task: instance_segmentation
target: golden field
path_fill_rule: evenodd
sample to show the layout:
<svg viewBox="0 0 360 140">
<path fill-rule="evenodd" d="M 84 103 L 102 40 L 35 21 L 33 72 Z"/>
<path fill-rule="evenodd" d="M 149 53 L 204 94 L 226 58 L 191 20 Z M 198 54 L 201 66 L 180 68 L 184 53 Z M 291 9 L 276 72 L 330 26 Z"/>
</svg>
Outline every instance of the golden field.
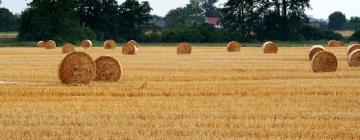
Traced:
<svg viewBox="0 0 360 140">
<path fill-rule="evenodd" d="M 0 110 L 0 138 L 7 139 L 34 138 L 75 139 L 93 138 L 101 139 L 254 139 L 360 139 L 360 68 L 349 68 L 346 59 L 346 48 L 326 48 L 330 51 L 335 53 L 339 62 L 338 70 L 334 73 L 313 73 L 308 58 L 308 47 L 290 48 L 279 48 L 279 53 L 274 55 L 263 54 L 261 48 L 242 48 L 240 53 L 227 53 L 225 47 L 216 47 L 194 46 L 192 55 L 177 55 L 175 47 L 164 47 L 151 46 L 141 48 L 137 56 L 123 56 L 120 48 L 113 50 L 106 50 L 102 48 L 93 48 L 86 50 L 75 48 L 79 51 L 85 51 L 95 59 L 102 55 L 113 56 L 119 60 L 124 70 L 121 82 L 115 83 L 93 82 L 89 85 L 70 87 L 61 84 L 57 77 L 57 68 L 61 60 L 65 57 L 60 48 L 53 50 L 46 50 L 38 48 L 0 48 L 0 82 Z"/>
</svg>

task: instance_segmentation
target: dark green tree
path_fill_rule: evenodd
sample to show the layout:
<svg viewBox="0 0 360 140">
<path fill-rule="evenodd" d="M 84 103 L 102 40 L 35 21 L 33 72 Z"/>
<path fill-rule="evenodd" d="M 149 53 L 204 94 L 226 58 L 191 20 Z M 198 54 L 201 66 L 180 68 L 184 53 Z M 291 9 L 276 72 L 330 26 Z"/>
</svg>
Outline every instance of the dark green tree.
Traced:
<svg viewBox="0 0 360 140">
<path fill-rule="evenodd" d="M 18 17 L 11 13 L 8 9 L 4 8 L 0 8 L 0 32 L 5 32 L 16 31 L 18 28 Z"/>
<path fill-rule="evenodd" d="M 350 40 L 355 41 L 360 41 L 360 30 L 355 31 L 354 33 L 350 38 Z"/>
<path fill-rule="evenodd" d="M 345 24 L 346 24 L 347 20 L 346 22 L 346 18 L 345 14 L 341 13 L 343 12 L 336 11 L 338 12 L 335 12 L 329 15 L 329 21 L 328 25 L 329 29 L 338 30 L 339 30 L 343 29 Z"/>
<path fill-rule="evenodd" d="M 266 9 L 267 7 L 267 11 L 265 14 L 263 22 L 264 26 L 263 34 L 262 39 L 269 39 L 290 40 L 300 40 L 304 38 L 300 33 L 300 30 L 308 21 L 307 15 L 305 14 L 305 10 L 310 7 L 309 0 L 272 0 L 268 1 L 264 1 Z"/>
<path fill-rule="evenodd" d="M 115 39 L 119 38 L 120 26 L 118 23 L 120 22 L 119 15 L 119 6 L 116 0 L 84 0 L 79 3 L 78 8 L 76 12 L 80 21 L 81 24 L 90 27 L 97 35 L 97 39 L 101 40 L 108 39 Z"/>
<path fill-rule="evenodd" d="M 187 10 L 184 8 L 175 8 L 177 9 L 173 9 L 168 12 L 164 19 L 166 23 L 167 26 L 171 28 L 178 27 L 182 27 L 193 23 L 193 21 L 192 20 L 188 20 Z"/>
<path fill-rule="evenodd" d="M 205 16 L 209 17 L 212 16 L 220 16 L 219 10 L 215 5 L 216 2 L 217 4 L 218 0 L 200 0 L 202 8 L 205 12 Z"/>
<path fill-rule="evenodd" d="M 360 30 L 360 17 L 351 17 L 350 19 L 346 24 L 346 29 L 355 30 Z"/>
<path fill-rule="evenodd" d="M 310 8 L 309 0 L 229 0 L 225 4 L 222 10 L 223 18 L 223 23 L 226 28 L 228 28 L 239 31 L 243 38 L 249 38 L 255 36 L 260 39 L 296 40 L 305 38 L 299 33 L 302 26 L 307 23 L 307 17 L 305 13 L 305 9 Z"/>
<path fill-rule="evenodd" d="M 148 22 L 151 18 L 150 11 L 152 10 L 150 7 L 148 2 L 144 2 L 140 3 L 136 0 L 126 0 L 123 4 L 119 5 L 116 0 L 83 0 L 79 5 L 77 12 L 81 24 L 89 27 L 96 32 L 97 38 L 101 40 L 106 39 L 114 39 L 118 40 L 129 39 L 137 39 L 141 34 L 144 28 Z"/>
<path fill-rule="evenodd" d="M 119 16 L 120 21 L 119 21 L 121 29 L 120 30 L 120 34 L 122 38 L 127 40 L 134 39 L 138 39 L 143 32 L 146 27 L 151 19 L 152 18 L 150 13 L 152 9 L 147 1 L 140 3 L 136 0 L 127 0 L 119 6 Z"/>
<path fill-rule="evenodd" d="M 18 38 L 22 40 L 46 40 L 51 39 L 62 42 L 70 42 L 75 43 L 83 39 L 91 39 L 94 37 L 94 33 L 88 28 L 79 25 L 73 10 L 77 7 L 78 1 L 74 0 L 63 0 L 59 1 L 51 0 L 34 0 L 29 3 L 29 7 L 22 13 L 21 18 L 20 29 L 19 33 Z"/>
<path fill-rule="evenodd" d="M 190 3 L 188 4 L 184 7 L 177 8 L 169 11 L 167 15 L 165 17 L 165 21 L 168 27 L 181 27 L 190 26 L 194 24 L 203 24 L 205 21 L 205 12 L 202 8 L 201 1 L 199 0 L 190 0 Z"/>
<path fill-rule="evenodd" d="M 223 23 L 224 27 L 234 30 L 238 31 L 243 39 L 248 38 L 250 37 L 253 32 L 257 30 L 257 24 L 258 26 L 261 21 L 261 17 L 264 12 L 266 8 L 264 1 L 265 0 L 229 0 L 229 1 L 225 3 L 224 8 L 221 9 L 223 19 Z"/>
</svg>

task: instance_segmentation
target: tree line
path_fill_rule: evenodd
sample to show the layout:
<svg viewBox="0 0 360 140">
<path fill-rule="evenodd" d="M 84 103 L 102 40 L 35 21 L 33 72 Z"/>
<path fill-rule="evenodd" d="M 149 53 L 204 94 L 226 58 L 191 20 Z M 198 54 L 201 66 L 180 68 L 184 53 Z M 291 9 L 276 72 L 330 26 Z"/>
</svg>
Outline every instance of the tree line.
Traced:
<svg viewBox="0 0 360 140">
<path fill-rule="evenodd" d="M 329 21 L 328 28 L 335 30 L 356 30 L 360 29 L 360 17 L 350 17 L 349 21 L 348 19 L 347 19 L 345 14 L 339 11 L 336 11 L 329 15 Z"/>
<path fill-rule="evenodd" d="M 17 31 L 19 27 L 19 19 L 20 19 L 18 15 L 15 15 L 8 10 L 9 9 L 4 8 L 0 8 L 0 32 L 10 32 Z M 0 0 L 0 4 L 2 3 L 1 0 Z"/>
<path fill-rule="evenodd" d="M 85 39 L 93 39 L 102 40 L 109 39 L 122 40 L 135 39 L 142 34 L 144 28 L 151 17 L 150 13 L 151 9 L 148 2 L 143 2 L 141 3 L 136 0 L 127 0 L 123 3 L 119 5 L 116 0 L 34 0 L 29 3 L 29 7 L 22 13 L 19 34 L 18 38 L 22 40 L 42 40 L 53 39 L 64 42 L 76 42 Z"/>
<path fill-rule="evenodd" d="M 309 26 L 309 21 L 305 11 L 306 9 L 310 8 L 309 0 L 228 0 L 221 9 L 214 6 L 217 0 L 190 0 L 190 3 L 183 7 L 172 10 L 166 15 L 165 20 L 167 24 L 170 28 L 166 29 L 162 34 L 152 34 L 150 38 L 156 38 L 155 35 L 162 36 L 160 38 L 165 41 L 184 40 L 183 38 L 190 38 L 194 41 L 202 42 L 215 41 L 242 40 L 240 41 L 273 40 L 291 40 L 295 41 L 329 39 L 342 39 L 342 36 L 326 28 Z M 212 16 L 213 15 L 220 16 L 223 29 L 210 29 L 205 25 L 199 27 L 208 15 Z M 206 31 L 202 31 L 201 29 L 211 30 L 211 34 Z"/>
<path fill-rule="evenodd" d="M 134 0 L 127 0 L 123 3 L 119 3 L 115 0 L 33 0 L 28 4 L 28 8 L 23 11 L 21 15 L 14 15 L 8 10 L 4 8 L 0 8 L 0 31 L 19 31 L 18 39 L 23 40 L 44 40 L 53 39 L 62 42 L 70 42 L 75 43 L 80 40 L 87 39 L 99 40 L 114 39 L 118 41 L 124 41 L 133 39 L 146 42 L 177 42 L 181 41 L 198 42 L 226 42 L 230 40 L 247 41 L 280 40 L 302 41 L 307 40 L 338 39 L 342 39 L 342 36 L 331 30 L 346 29 L 360 29 L 360 18 L 356 17 L 352 17 L 349 21 L 343 19 L 342 13 L 336 12 L 329 16 L 329 22 L 328 26 L 322 27 L 309 26 L 309 19 L 304 11 L 311 7 L 308 0 L 229 0 L 224 3 L 223 7 L 220 8 L 214 5 L 219 0 L 191 0 L 187 5 L 169 11 L 164 18 L 152 15 L 150 13 L 152 9 L 147 1 L 141 2 Z M 221 28 L 217 28 L 205 22 L 207 17 L 221 17 Z M 159 27 L 155 25 L 155 19 L 163 19 L 166 25 L 165 27 Z"/>
<path fill-rule="evenodd" d="M 335 30 L 348 30 L 355 31 L 353 35 L 348 39 L 350 40 L 360 40 L 360 17 L 350 17 L 349 21 L 348 19 L 347 19 L 345 14 L 339 11 L 336 11 L 329 15 L 329 22 L 327 27 L 330 29 Z"/>
</svg>

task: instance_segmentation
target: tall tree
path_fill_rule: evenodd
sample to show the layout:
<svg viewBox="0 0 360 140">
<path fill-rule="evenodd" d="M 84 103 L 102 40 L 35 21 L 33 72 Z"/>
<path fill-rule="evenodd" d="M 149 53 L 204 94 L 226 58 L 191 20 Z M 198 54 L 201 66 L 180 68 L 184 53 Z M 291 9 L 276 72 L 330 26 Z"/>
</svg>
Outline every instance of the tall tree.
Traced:
<svg viewBox="0 0 360 140">
<path fill-rule="evenodd" d="M 89 27 L 96 32 L 97 36 L 97 38 L 101 40 L 106 39 L 117 39 L 119 36 L 118 32 L 119 34 L 120 27 L 118 23 L 120 22 L 119 15 L 119 6 L 116 0 L 84 0 L 78 4 L 78 9 L 76 12 L 80 21 L 80 23 L 84 25 Z"/>
<path fill-rule="evenodd" d="M 223 19 L 223 23 L 225 27 L 235 30 L 239 31 L 243 38 L 248 38 L 252 36 L 256 36 L 261 39 L 275 39 L 286 40 L 296 38 L 302 38 L 299 35 L 299 31 L 303 25 L 307 22 L 307 17 L 305 13 L 305 9 L 310 8 L 309 0 L 228 0 L 223 9 L 222 8 Z"/>
<path fill-rule="evenodd" d="M 351 17 L 349 21 L 347 22 L 346 27 L 348 29 L 358 31 L 356 30 L 360 30 L 360 17 Z"/>
<path fill-rule="evenodd" d="M 18 17 L 11 13 L 8 9 L 4 8 L 0 8 L 0 32 L 4 32 L 15 31 L 18 29 Z"/>
<path fill-rule="evenodd" d="M 205 13 L 203 9 L 202 8 L 201 1 L 199 0 L 190 0 L 190 3 L 188 4 L 184 7 L 182 7 L 171 10 L 168 13 L 165 17 L 165 21 L 168 27 L 180 27 L 189 26 L 195 24 L 200 24 L 204 23 L 205 19 Z"/>
<path fill-rule="evenodd" d="M 192 24 L 193 21 L 191 20 L 189 20 L 189 18 L 187 14 L 187 12 L 185 8 L 177 8 L 169 11 L 165 17 L 165 19 L 164 17 L 167 26 L 172 28 L 173 27 L 182 27 L 187 25 Z"/>
<path fill-rule="evenodd" d="M 265 9 L 264 0 L 229 0 L 229 1 L 225 3 L 224 7 L 221 11 L 223 15 L 223 23 L 226 28 L 230 28 L 230 29 L 239 31 L 242 37 L 243 38 L 247 38 L 251 36 L 251 33 L 255 31 L 256 25 L 260 22 L 260 18 L 259 18 L 264 11 Z"/>
<path fill-rule="evenodd" d="M 201 1 L 199 0 L 190 0 L 190 3 L 186 5 L 187 14 L 193 19 L 195 23 L 203 23 L 205 20 L 204 11 L 201 6 Z"/>
<path fill-rule="evenodd" d="M 299 32 L 302 27 L 308 20 L 307 16 L 304 11 L 310 7 L 309 0 L 271 0 L 266 2 L 267 11 L 264 17 L 264 34 L 261 34 L 263 39 L 266 38 L 270 39 L 289 40 L 295 40 L 303 38 Z"/>
<path fill-rule="evenodd" d="M 92 31 L 85 27 L 80 26 L 77 21 L 74 15 L 74 10 L 77 5 L 77 0 L 64 0 L 60 1 L 50 0 L 34 0 L 29 3 L 29 7 L 22 13 L 21 18 L 20 29 L 18 37 L 22 40 L 45 40 L 52 39 L 63 42 L 70 42 L 74 43 L 79 40 L 87 38 L 91 39 L 94 35 Z"/>
<path fill-rule="evenodd" d="M 144 27 L 151 18 L 150 11 L 152 10 L 148 2 L 144 2 L 140 3 L 136 0 L 126 0 L 123 4 L 119 5 L 116 0 L 85 0 L 81 2 L 77 11 L 77 14 L 80 20 L 81 24 L 88 26 L 97 33 L 97 38 L 101 40 L 106 39 L 114 39 L 118 40 L 127 39 L 137 39 L 142 32 Z"/>
<path fill-rule="evenodd" d="M 217 4 L 218 0 L 201 0 L 202 9 L 205 11 L 205 16 L 219 16 L 218 8 L 215 5 L 216 2 Z"/>
<path fill-rule="evenodd" d="M 125 2 L 120 5 L 119 11 L 120 17 L 119 16 L 121 28 L 120 30 L 121 32 L 121 37 L 128 40 L 133 39 L 138 39 L 138 38 L 144 30 L 148 23 L 151 19 L 151 15 L 150 13 L 152 9 L 147 1 L 140 3 L 136 0 L 126 0 Z"/>
<path fill-rule="evenodd" d="M 339 30 L 343 29 L 345 24 L 346 24 L 347 20 L 346 22 L 346 18 L 345 14 L 341 13 L 343 12 L 336 11 L 338 12 L 335 12 L 329 15 L 329 20 L 328 27 L 331 29 L 335 30 Z"/>
</svg>

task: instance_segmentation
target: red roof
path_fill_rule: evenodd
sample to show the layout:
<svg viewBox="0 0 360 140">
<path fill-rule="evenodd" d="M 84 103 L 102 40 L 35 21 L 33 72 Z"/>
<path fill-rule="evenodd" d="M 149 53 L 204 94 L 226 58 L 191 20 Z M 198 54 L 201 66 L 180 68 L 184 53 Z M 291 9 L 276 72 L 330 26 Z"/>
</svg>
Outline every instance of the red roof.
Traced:
<svg viewBox="0 0 360 140">
<path fill-rule="evenodd" d="M 214 26 L 219 24 L 220 20 L 220 17 L 208 17 L 207 19 L 207 23 L 211 25 L 215 25 Z"/>
</svg>

